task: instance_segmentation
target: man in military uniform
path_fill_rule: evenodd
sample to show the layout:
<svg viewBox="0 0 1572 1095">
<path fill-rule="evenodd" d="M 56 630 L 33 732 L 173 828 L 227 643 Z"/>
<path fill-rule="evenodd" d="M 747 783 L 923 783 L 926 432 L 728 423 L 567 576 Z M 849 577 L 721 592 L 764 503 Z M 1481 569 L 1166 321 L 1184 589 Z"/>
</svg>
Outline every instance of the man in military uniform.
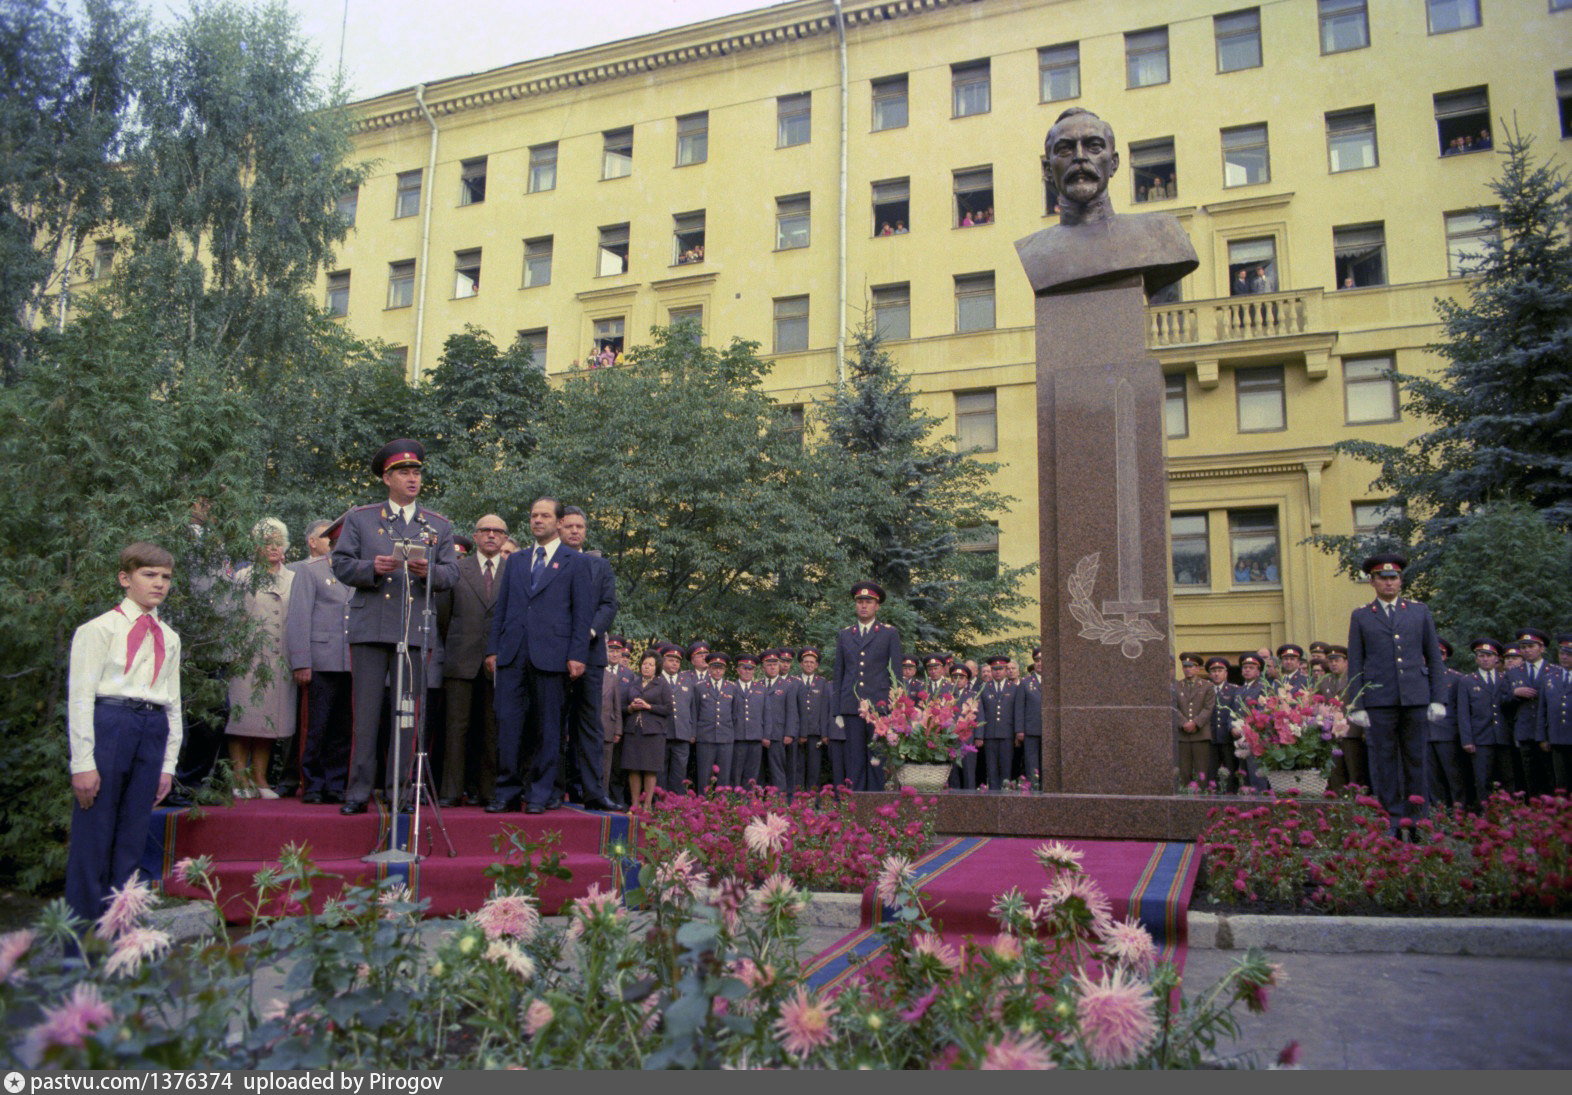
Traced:
<svg viewBox="0 0 1572 1095">
<path fill-rule="evenodd" d="M 737 692 L 731 785 L 742 788 L 759 783 L 761 775 L 763 730 L 762 683 L 754 679 L 758 661 L 754 655 L 740 654 L 737 658 Z"/>
<path fill-rule="evenodd" d="M 667 764 L 660 786 L 669 793 L 682 794 L 688 778 L 690 754 L 697 739 L 695 692 L 696 682 L 691 670 L 682 670 L 683 651 L 674 644 L 666 643 L 662 651 L 662 671 L 671 689 L 673 708 L 667 745 Z"/>
<path fill-rule="evenodd" d="M 1464 676 L 1448 665 L 1445 669 L 1445 713 L 1439 718 L 1432 716 L 1429 726 L 1429 797 L 1432 804 L 1444 807 L 1472 806 L 1475 800 L 1472 782 L 1471 766 L 1463 763 L 1465 755 L 1461 749 L 1458 710 L 1462 697 L 1460 693 Z M 1453 647 L 1443 637 L 1440 642 L 1444 658 L 1452 657 Z"/>
<path fill-rule="evenodd" d="M 817 647 L 810 645 L 803 648 L 800 653 L 801 674 L 792 678 L 795 686 L 795 703 L 792 726 L 795 741 L 792 777 L 796 787 L 816 792 L 821 784 L 824 757 L 830 725 L 830 682 L 817 673 L 821 654 Z M 832 761 L 832 776 L 836 769 Z"/>
<path fill-rule="evenodd" d="M 1295 691 L 1309 687 L 1309 675 L 1304 668 L 1304 651 L 1298 644 L 1286 643 L 1277 648 L 1276 655 L 1279 668 L 1279 679 Z"/>
<path fill-rule="evenodd" d="M 1541 738 L 1551 746 L 1554 786 L 1562 790 L 1572 789 L 1572 634 L 1557 634 L 1555 638 L 1558 651 L 1558 664 L 1548 675 L 1541 705 Z"/>
<path fill-rule="evenodd" d="M 1458 684 L 1456 702 L 1460 748 L 1470 761 L 1476 800 L 1475 807 L 1496 790 L 1498 784 L 1509 791 L 1513 789 L 1513 770 L 1507 754 L 1515 751 L 1511 742 L 1511 732 L 1502 710 L 1502 701 L 1507 689 L 1506 678 L 1499 666 L 1502 647 L 1496 640 L 1477 638 L 1470 643 L 1477 669 Z"/>
<path fill-rule="evenodd" d="M 1516 645 L 1522 656 L 1523 666 L 1507 671 L 1508 692 L 1503 697 L 1503 712 L 1512 729 L 1513 741 L 1519 753 L 1525 789 L 1531 797 L 1551 793 L 1553 781 L 1549 742 L 1540 738 L 1542 693 L 1549 677 L 1559 669 L 1546 662 L 1544 655 L 1549 640 L 1546 633 L 1536 628 L 1523 628 L 1518 631 Z"/>
<path fill-rule="evenodd" d="M 335 578 L 330 556 L 313 552 L 313 557 L 296 565 L 285 625 L 286 656 L 297 684 L 306 691 L 309 721 L 301 757 L 304 803 L 313 804 L 344 802 L 352 735 L 351 666 L 349 631 L 351 588 Z M 320 538 L 332 522 L 317 522 L 308 533 L 308 543 Z"/>
<path fill-rule="evenodd" d="M 791 776 L 789 752 L 795 740 L 791 724 L 795 695 L 788 679 L 780 674 L 780 658 L 777 650 L 766 650 L 763 656 L 762 706 L 763 750 L 768 772 L 768 783 L 788 795 L 795 789 Z"/>
<path fill-rule="evenodd" d="M 863 699 L 879 707 L 887 705 L 892 679 L 897 675 L 902 653 L 900 635 L 894 627 L 877 622 L 877 613 L 885 598 L 885 591 L 877 583 L 869 581 L 856 584 L 852 590 L 857 622 L 839 631 L 833 674 L 833 690 L 837 721 L 846 731 L 846 775 L 854 790 L 883 790 L 884 781 L 883 768 L 870 763 L 869 748 L 872 731 L 860 713 Z"/>
<path fill-rule="evenodd" d="M 913 655 L 902 655 L 900 678 L 909 696 L 915 698 L 922 689 L 922 682 L 919 676 L 919 666 L 918 659 Z"/>
<path fill-rule="evenodd" d="M 721 651 L 710 651 L 706 661 L 706 678 L 695 686 L 697 731 L 696 753 L 699 782 L 697 789 L 702 793 L 710 793 L 716 785 L 729 785 L 734 762 L 735 725 L 738 696 L 738 686 L 724 677 L 730 658 Z"/>
<path fill-rule="evenodd" d="M 1174 721 L 1180 789 L 1196 783 L 1204 787 L 1210 778 L 1212 714 L 1216 701 L 1216 689 L 1203 674 L 1203 660 L 1199 654 L 1182 652 L 1180 659 L 1183 677 L 1173 685 Z"/>
<path fill-rule="evenodd" d="M 458 576 L 451 524 L 445 517 L 418 504 L 425 452 L 420 442 L 401 438 L 387 444 L 372 458 L 371 469 L 389 491 L 386 502 L 358 507 L 346 513 L 331 559 L 335 577 L 355 590 L 350 603 L 350 644 L 354 714 L 353 746 L 342 814 L 365 813 L 375 777 L 380 716 L 385 690 L 399 680 L 397 659 L 403 657 L 404 694 L 392 696 L 395 727 L 403 714 L 408 727 L 396 733 L 400 753 L 389 762 L 390 775 L 395 781 L 407 778 L 418 720 L 417 701 L 426 693 L 424 650 L 437 642 L 434 614 L 428 636 L 423 615 L 428 592 L 451 588 Z"/>
<path fill-rule="evenodd" d="M 919 693 L 930 701 L 951 693 L 951 688 L 946 676 L 947 666 L 947 658 L 941 654 L 929 654 L 923 660 L 925 676 L 921 683 Z"/>
<path fill-rule="evenodd" d="M 1342 791 L 1346 786 L 1370 787 L 1363 727 L 1349 722 L 1347 735 L 1335 746 L 1333 765 L 1329 777 L 1329 788 L 1335 792 Z M 1334 644 L 1328 646 L 1326 658 L 1326 672 L 1317 685 L 1319 693 L 1329 699 L 1340 699 L 1346 707 L 1348 702 L 1347 650 L 1345 646 Z"/>
<path fill-rule="evenodd" d="M 1393 833 L 1414 840 L 1412 829 L 1401 824 L 1404 820 L 1417 821 L 1427 815 L 1424 800 L 1428 787 L 1428 718 L 1443 716 L 1446 685 L 1445 668 L 1435 623 L 1427 606 L 1402 597 L 1402 571 L 1408 561 L 1401 555 L 1386 553 L 1368 557 L 1362 566 L 1377 596 L 1372 602 L 1351 612 L 1349 638 L 1349 681 L 1357 694 L 1349 720 L 1364 727 L 1373 793 L 1390 818 Z"/>
<path fill-rule="evenodd" d="M 1205 669 L 1214 691 L 1214 700 L 1210 722 L 1210 740 L 1208 781 L 1215 780 L 1219 791 L 1232 790 L 1232 775 L 1238 768 L 1232 731 L 1233 700 L 1236 687 L 1227 679 L 1231 665 L 1225 657 L 1213 656 L 1206 660 Z"/>
<path fill-rule="evenodd" d="M 1030 671 L 1022 676 L 1015 694 L 1015 725 L 1017 744 L 1022 748 L 1022 775 L 1033 789 L 1040 789 L 1040 776 L 1042 721 L 1041 646 L 1033 649 Z"/>
<path fill-rule="evenodd" d="M 979 698 L 978 727 L 984 750 L 984 775 L 989 791 L 1000 791 L 1009 776 L 1010 759 L 1016 736 L 1015 707 L 1015 687 L 1006 680 L 1009 657 L 996 653 L 987 659 L 989 680 L 984 683 Z"/>
<path fill-rule="evenodd" d="M 1262 675 L 1266 661 L 1258 652 L 1245 652 L 1240 655 L 1238 661 L 1242 683 L 1234 689 L 1232 700 L 1235 713 L 1241 715 L 1246 712 L 1250 701 L 1259 699 L 1267 692 L 1267 684 Z M 1240 758 L 1236 752 L 1235 772 L 1240 774 L 1236 780 L 1240 788 L 1247 784 L 1257 790 L 1269 790 L 1269 784 L 1261 770 L 1257 759 L 1253 754 Z M 1234 745 L 1236 751 L 1240 743 L 1236 738 Z"/>
</svg>

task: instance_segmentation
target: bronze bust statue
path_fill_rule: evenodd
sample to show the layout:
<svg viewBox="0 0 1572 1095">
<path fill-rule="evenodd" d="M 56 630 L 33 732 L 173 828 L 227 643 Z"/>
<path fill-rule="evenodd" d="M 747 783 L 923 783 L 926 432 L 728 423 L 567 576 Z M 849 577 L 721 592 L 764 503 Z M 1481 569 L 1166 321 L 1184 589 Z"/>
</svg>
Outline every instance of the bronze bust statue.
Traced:
<svg viewBox="0 0 1572 1095">
<path fill-rule="evenodd" d="M 1111 127 L 1096 115 L 1078 106 L 1060 113 L 1045 140 L 1048 173 L 1059 196 L 1060 222 L 1016 242 L 1017 249 L 1034 293 L 1073 290 L 1139 272 L 1148 296 L 1182 278 L 1199 265 L 1193 248 L 1176 218 L 1166 213 L 1116 215 L 1107 192 L 1108 183 L 1117 172 L 1120 161 Z"/>
</svg>

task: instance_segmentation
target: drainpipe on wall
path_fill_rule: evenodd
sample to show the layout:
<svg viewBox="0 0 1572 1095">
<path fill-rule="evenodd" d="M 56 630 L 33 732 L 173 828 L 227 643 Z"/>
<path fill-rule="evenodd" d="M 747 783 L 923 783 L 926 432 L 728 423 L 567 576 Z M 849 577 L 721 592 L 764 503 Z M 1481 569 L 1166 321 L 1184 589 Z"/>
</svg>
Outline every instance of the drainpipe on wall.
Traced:
<svg viewBox="0 0 1572 1095">
<path fill-rule="evenodd" d="M 411 356 L 411 383 L 418 385 L 421 372 L 423 333 L 429 275 L 428 261 L 429 257 L 430 230 L 438 140 L 438 127 L 424 100 L 425 84 L 418 84 L 415 89 L 415 100 L 431 129 L 428 165 L 422 180 L 424 205 L 419 262 L 417 268 L 417 290 L 416 327 Z"/>
<path fill-rule="evenodd" d="M 847 272 L 848 122 L 848 97 L 847 52 L 844 19 L 841 0 L 835 0 L 840 84 L 839 149 L 838 253 L 838 296 L 836 362 L 838 384 L 844 385 L 846 381 Z"/>
</svg>

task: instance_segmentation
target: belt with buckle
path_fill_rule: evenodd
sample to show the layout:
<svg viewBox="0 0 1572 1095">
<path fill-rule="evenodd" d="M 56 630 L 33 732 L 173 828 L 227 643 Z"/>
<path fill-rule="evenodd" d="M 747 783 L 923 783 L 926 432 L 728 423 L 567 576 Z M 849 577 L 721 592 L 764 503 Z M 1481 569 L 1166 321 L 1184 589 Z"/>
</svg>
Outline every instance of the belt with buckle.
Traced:
<svg viewBox="0 0 1572 1095">
<path fill-rule="evenodd" d="M 96 703 L 127 708 L 139 712 L 164 712 L 166 709 L 165 705 L 145 700 L 122 697 L 96 697 Z"/>
</svg>

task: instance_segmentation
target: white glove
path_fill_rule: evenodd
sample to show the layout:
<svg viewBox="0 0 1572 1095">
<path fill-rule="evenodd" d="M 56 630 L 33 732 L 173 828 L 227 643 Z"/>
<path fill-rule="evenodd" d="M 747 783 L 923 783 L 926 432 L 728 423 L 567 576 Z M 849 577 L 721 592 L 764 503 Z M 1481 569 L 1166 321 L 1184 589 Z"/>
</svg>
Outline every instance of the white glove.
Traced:
<svg viewBox="0 0 1572 1095">
<path fill-rule="evenodd" d="M 1363 710 L 1357 710 L 1349 713 L 1348 718 L 1350 724 L 1363 728 L 1368 729 L 1370 725 L 1370 720 L 1368 714 Z"/>
<path fill-rule="evenodd" d="M 1445 718 L 1447 711 L 1446 705 L 1441 703 L 1431 703 L 1428 709 L 1430 721 L 1439 721 Z"/>
<path fill-rule="evenodd" d="M 844 728 L 844 716 L 835 716 L 835 724 L 837 728 Z"/>
</svg>

